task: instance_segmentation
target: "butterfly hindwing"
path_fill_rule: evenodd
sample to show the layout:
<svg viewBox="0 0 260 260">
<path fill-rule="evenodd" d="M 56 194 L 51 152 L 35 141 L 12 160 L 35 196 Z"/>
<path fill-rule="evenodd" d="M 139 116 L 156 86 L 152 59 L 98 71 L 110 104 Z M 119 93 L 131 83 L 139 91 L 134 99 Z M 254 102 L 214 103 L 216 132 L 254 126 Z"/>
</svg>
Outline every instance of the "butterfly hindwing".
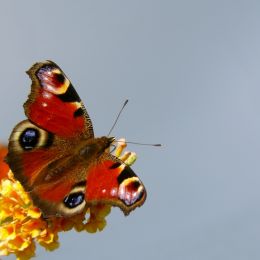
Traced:
<svg viewBox="0 0 260 260">
<path fill-rule="evenodd" d="M 102 162 L 90 168 L 87 177 L 86 196 L 86 200 L 88 204 L 102 203 L 108 203 L 112 205 L 120 207 L 127 216 L 131 211 L 137 207 L 142 205 L 146 198 L 146 191 L 144 186 L 139 177 L 135 174 L 131 168 L 112 155 L 106 153 Z"/>
</svg>

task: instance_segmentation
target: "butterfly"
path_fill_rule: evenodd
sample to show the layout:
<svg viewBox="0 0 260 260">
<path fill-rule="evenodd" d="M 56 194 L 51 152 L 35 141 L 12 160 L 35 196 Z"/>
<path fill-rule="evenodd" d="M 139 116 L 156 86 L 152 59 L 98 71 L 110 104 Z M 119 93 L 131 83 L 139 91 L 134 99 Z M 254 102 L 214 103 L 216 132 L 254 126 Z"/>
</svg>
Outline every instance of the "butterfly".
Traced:
<svg viewBox="0 0 260 260">
<path fill-rule="evenodd" d="M 31 91 L 24 105 L 25 114 L 28 119 L 17 124 L 10 135 L 6 160 L 16 179 L 19 180 L 32 199 L 34 204 L 42 211 L 44 217 L 55 216 L 69 217 L 80 213 L 88 206 L 100 204 L 108 204 L 119 207 L 127 216 L 134 208 L 142 205 L 146 198 L 146 191 L 144 185 L 131 168 L 109 152 L 109 148 L 116 139 L 112 137 L 95 137 L 91 120 L 81 100 L 70 81 L 58 65 L 51 61 L 45 61 L 34 64 L 27 72 L 32 81 Z"/>
</svg>

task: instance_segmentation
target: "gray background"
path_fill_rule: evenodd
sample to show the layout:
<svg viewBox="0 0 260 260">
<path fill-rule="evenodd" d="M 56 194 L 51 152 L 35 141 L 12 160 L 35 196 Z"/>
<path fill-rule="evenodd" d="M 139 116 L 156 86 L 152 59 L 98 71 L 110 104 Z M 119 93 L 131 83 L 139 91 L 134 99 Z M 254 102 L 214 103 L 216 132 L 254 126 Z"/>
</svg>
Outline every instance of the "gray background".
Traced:
<svg viewBox="0 0 260 260">
<path fill-rule="evenodd" d="M 24 72 L 34 62 L 49 59 L 56 61 L 70 78 L 84 102 L 93 120 L 96 135 L 103 135 L 107 133 L 123 101 L 128 98 L 130 102 L 113 133 L 117 137 L 123 136 L 132 141 L 163 143 L 163 148 L 129 146 L 130 150 L 136 151 L 140 157 L 134 168 L 148 189 L 148 199 L 144 206 L 126 218 L 115 208 L 108 219 L 108 226 L 103 232 L 96 234 L 69 232 L 60 235 L 61 247 L 50 254 L 41 249 L 37 251 L 38 259 L 179 259 L 183 260 L 234 259 L 260 259 L 260 167 L 259 163 L 260 141 L 260 103 L 260 1 L 212 1 L 208 0 L 154 1 L 51 1 L 0 1 L 0 70 L 1 76 L 0 117 L 1 126 L 0 139 L 6 141 L 14 125 L 24 118 L 22 106 L 29 92 L 30 81 Z"/>
</svg>

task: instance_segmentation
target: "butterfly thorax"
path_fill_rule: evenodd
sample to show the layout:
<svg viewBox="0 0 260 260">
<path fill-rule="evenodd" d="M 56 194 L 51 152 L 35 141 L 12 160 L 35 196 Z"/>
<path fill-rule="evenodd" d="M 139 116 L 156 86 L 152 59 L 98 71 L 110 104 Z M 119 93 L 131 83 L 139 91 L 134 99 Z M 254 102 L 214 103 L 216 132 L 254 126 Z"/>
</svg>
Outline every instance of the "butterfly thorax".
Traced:
<svg viewBox="0 0 260 260">
<path fill-rule="evenodd" d="M 109 148 L 112 143 L 115 139 L 114 137 L 108 137 L 104 136 L 102 137 L 89 139 L 82 143 L 82 145 L 79 145 L 78 153 L 80 157 L 84 160 L 85 159 L 89 160 L 91 158 L 99 158 L 105 151 L 105 150 Z"/>
</svg>

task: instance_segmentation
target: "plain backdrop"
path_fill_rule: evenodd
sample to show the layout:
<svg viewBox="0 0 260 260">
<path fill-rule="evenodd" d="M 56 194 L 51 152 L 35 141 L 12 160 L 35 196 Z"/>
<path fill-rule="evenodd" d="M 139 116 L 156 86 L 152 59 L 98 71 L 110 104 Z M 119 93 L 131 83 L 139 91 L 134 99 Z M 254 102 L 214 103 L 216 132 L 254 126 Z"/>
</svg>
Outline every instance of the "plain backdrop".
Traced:
<svg viewBox="0 0 260 260">
<path fill-rule="evenodd" d="M 57 62 L 69 77 L 85 104 L 92 119 L 97 137 L 107 134 L 118 111 L 126 98 L 130 101 L 112 134 L 117 137 L 125 137 L 130 141 L 162 143 L 162 148 L 131 146 L 127 149 L 137 152 L 139 158 L 133 168 L 143 181 L 148 191 L 147 202 L 126 218 L 116 207 L 108 218 L 108 226 L 103 232 L 95 234 L 70 232 L 60 234 L 61 248 L 50 253 L 38 247 L 36 259 L 119 259 L 130 260 L 134 259 L 219 260 L 260 259 L 260 156 L 260 2 L 247 0 L 202 0 L 154 1 L 150 0 L 50 1 L 22 1 L 2 0 L 0 4 L 0 127 L 0 141 L 6 143 L 9 135 L 15 124 L 25 118 L 22 106 L 29 93 L 31 83 L 25 72 L 34 62 L 49 59 Z"/>
</svg>

